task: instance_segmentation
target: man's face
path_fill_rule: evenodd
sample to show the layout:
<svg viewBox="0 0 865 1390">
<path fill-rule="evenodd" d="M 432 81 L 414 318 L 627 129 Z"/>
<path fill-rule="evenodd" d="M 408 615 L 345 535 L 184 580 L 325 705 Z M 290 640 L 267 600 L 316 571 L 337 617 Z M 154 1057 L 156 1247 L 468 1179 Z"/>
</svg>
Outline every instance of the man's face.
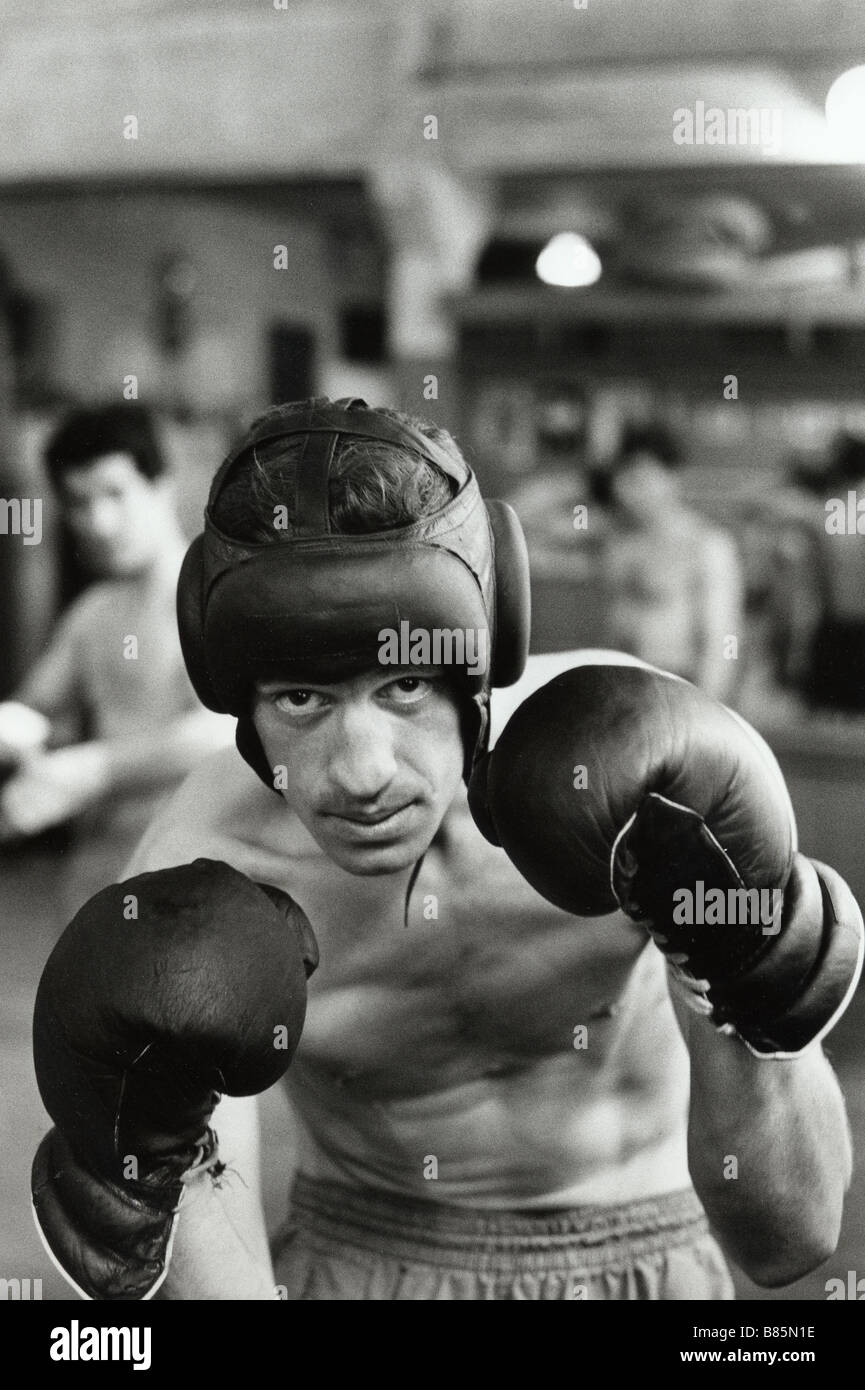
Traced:
<svg viewBox="0 0 865 1390">
<path fill-rule="evenodd" d="M 101 456 L 89 465 L 66 470 L 63 475 L 61 496 L 66 520 L 78 543 L 85 563 L 99 576 L 114 577 L 134 573 L 146 567 L 152 559 L 165 528 L 166 485 L 161 480 L 151 481 L 142 474 L 129 454 L 114 453 Z"/>
<path fill-rule="evenodd" d="M 612 485 L 616 500 L 628 515 L 638 519 L 662 519 L 673 510 L 678 498 L 678 486 L 676 478 L 662 462 L 649 451 L 632 454 L 615 472 Z"/>
<path fill-rule="evenodd" d="M 395 873 L 414 864 L 429 846 L 458 788 L 463 768 L 463 753 L 457 697 L 450 684 L 432 669 L 389 667 L 385 676 L 380 668 L 332 683 L 296 683 L 277 679 L 259 682 L 253 712 L 254 723 L 271 766 L 285 768 L 283 796 L 329 858 L 349 872 L 364 875 Z"/>
</svg>

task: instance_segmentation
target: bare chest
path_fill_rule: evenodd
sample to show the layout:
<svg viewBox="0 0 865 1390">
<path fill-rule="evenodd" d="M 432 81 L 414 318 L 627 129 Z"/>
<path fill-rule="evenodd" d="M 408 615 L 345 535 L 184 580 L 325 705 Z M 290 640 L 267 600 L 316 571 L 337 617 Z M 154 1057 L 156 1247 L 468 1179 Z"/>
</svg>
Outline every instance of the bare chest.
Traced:
<svg viewBox="0 0 865 1390">
<path fill-rule="evenodd" d="M 99 615 L 99 620 L 84 637 L 80 654 L 81 680 L 87 702 L 97 716 L 100 731 L 110 734 L 124 727 L 130 716 L 152 725 L 156 718 L 172 717 L 189 707 L 189 690 L 172 611 L 167 603 L 119 586 L 116 600 Z"/>
<path fill-rule="evenodd" d="M 633 1025 L 633 1014 L 652 1001 L 635 1001 L 631 982 L 645 943 L 645 935 L 619 917 L 579 920 L 552 907 L 531 890 L 501 852 L 486 847 L 466 857 L 429 855 L 413 889 L 407 916 L 400 901 L 386 905 L 357 901 L 352 920 L 328 920 L 325 910 L 313 915 L 321 948 L 321 965 L 310 983 L 309 1007 L 298 1063 L 341 1085 L 378 1098 L 414 1093 L 522 1070 L 553 1057 L 582 1052 L 591 1068 L 603 1068 Z"/>
</svg>

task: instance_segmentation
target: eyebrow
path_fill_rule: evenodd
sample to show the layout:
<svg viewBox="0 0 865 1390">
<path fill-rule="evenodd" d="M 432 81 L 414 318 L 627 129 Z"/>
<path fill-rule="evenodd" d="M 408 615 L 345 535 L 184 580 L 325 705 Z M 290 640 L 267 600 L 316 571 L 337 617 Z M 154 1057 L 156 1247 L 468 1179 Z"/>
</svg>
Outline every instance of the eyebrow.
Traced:
<svg viewBox="0 0 865 1390">
<path fill-rule="evenodd" d="M 270 693 L 276 690 L 291 688 L 299 689 L 316 688 L 328 689 L 349 683 L 354 677 L 347 677 L 336 679 L 328 679 L 299 675 L 286 674 L 286 676 L 260 679 L 256 683 L 256 688 L 263 693 Z M 410 666 L 401 667 L 397 666 L 382 668 L 371 668 L 359 674 L 374 677 L 384 683 L 398 679 L 409 678 L 417 678 L 432 679 L 446 674 L 442 667 Z"/>
<path fill-rule="evenodd" d="M 256 680 L 256 687 L 259 691 L 266 692 L 288 688 L 308 688 L 315 687 L 330 688 L 344 682 L 338 680 L 329 680 L 303 676 L 285 675 L 287 676 Z"/>
</svg>

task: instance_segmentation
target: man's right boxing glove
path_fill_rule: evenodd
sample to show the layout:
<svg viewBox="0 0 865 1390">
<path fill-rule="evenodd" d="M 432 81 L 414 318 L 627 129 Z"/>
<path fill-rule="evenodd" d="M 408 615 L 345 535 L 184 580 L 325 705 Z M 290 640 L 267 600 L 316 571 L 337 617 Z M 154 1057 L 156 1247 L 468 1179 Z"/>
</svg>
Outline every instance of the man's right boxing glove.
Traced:
<svg viewBox="0 0 865 1390">
<path fill-rule="evenodd" d="M 136 1300 L 152 1298 L 167 1273 L 172 1237 L 186 1182 L 206 1171 L 215 1183 L 223 1170 L 210 1120 L 220 1095 L 253 1096 L 275 1083 L 287 1070 L 304 1026 L 307 978 L 319 961 L 315 939 L 305 915 L 281 889 L 259 885 L 224 863 L 199 858 L 191 864 L 141 875 L 101 890 L 78 912 L 49 957 L 37 991 L 33 1028 L 35 1069 L 41 1097 L 55 1125 L 39 1146 L 32 1170 L 33 1207 L 38 1229 L 55 1262 L 76 1290 L 89 1299 Z"/>
</svg>

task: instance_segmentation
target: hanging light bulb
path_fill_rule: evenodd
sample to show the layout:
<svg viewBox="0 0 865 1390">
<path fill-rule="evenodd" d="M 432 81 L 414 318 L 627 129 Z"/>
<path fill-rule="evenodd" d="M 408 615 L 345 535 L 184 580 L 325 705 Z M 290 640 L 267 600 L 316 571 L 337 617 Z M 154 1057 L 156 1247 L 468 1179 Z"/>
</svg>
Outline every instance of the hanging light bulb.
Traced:
<svg viewBox="0 0 865 1390">
<path fill-rule="evenodd" d="M 538 276 L 545 284 L 570 288 L 584 287 L 594 284 L 602 274 L 601 260 L 585 236 L 571 232 L 563 232 L 553 236 L 538 256 L 535 269 Z"/>
<path fill-rule="evenodd" d="M 844 71 L 832 84 L 826 97 L 825 108 L 827 123 L 840 155 L 858 161 L 865 161 L 865 64 Z"/>
</svg>

